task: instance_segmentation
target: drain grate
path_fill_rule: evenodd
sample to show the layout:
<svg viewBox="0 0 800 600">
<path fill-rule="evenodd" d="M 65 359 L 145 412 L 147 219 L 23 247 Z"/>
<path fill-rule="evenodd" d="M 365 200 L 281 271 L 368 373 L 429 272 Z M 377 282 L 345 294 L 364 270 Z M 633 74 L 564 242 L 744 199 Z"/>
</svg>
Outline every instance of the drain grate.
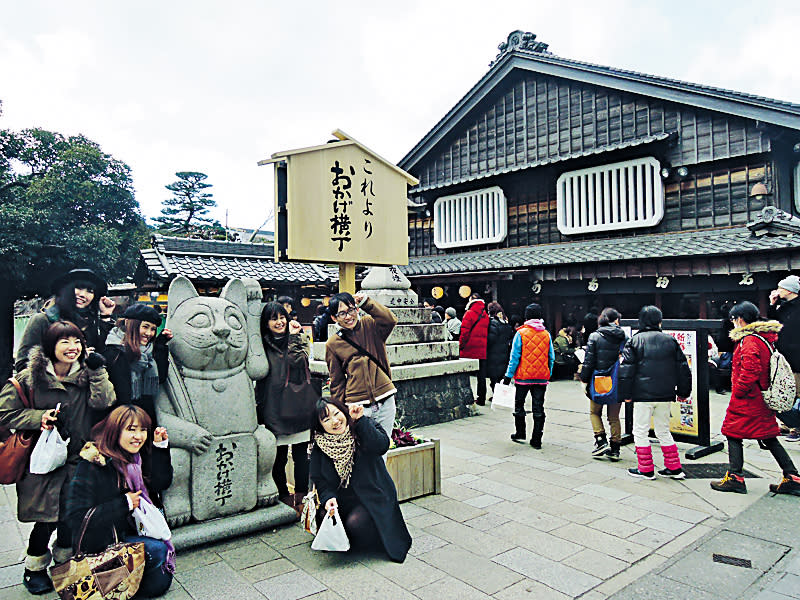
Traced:
<svg viewBox="0 0 800 600">
<path fill-rule="evenodd" d="M 726 564 L 739 567 L 748 568 L 752 568 L 751 560 L 742 558 L 735 557 L 713 553 L 713 561 L 719 563 Z"/>
<path fill-rule="evenodd" d="M 684 463 L 682 467 L 688 479 L 720 479 L 724 477 L 729 467 L 728 463 Z M 746 478 L 758 478 L 758 476 L 746 470 L 743 473 Z"/>
</svg>

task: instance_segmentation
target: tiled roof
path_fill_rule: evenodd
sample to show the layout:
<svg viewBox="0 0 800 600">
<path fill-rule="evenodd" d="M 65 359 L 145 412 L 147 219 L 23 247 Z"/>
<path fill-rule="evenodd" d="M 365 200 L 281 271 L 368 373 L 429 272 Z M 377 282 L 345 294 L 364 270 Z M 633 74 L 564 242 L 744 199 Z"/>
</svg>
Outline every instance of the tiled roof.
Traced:
<svg viewBox="0 0 800 600">
<path fill-rule="evenodd" d="M 755 236 L 745 227 L 677 233 L 641 235 L 623 238 L 561 243 L 477 252 L 457 253 L 410 258 L 410 264 L 399 268 L 408 276 L 412 276 L 504 270 L 585 263 L 692 257 L 701 256 L 728 255 L 794 248 L 800 248 L 800 235 L 786 236 Z"/>
<path fill-rule="evenodd" d="M 493 175 L 503 174 L 583 157 L 598 154 L 634 147 L 664 140 L 676 136 L 677 132 L 666 132 L 650 135 L 569 154 L 561 155 L 495 169 L 474 174 L 464 177 L 434 183 L 427 185 L 414 187 L 411 192 L 418 192 L 445 187 L 484 178 Z"/>
<path fill-rule="evenodd" d="M 257 279 L 263 284 L 290 284 L 294 285 L 315 284 L 328 284 L 338 280 L 338 270 L 313 263 L 298 263 L 274 262 L 272 245 L 213 241 L 168 237 L 157 235 L 153 239 L 153 248 L 140 250 L 140 256 L 150 279 L 166 281 L 177 275 L 182 275 L 194 281 L 207 281 L 224 282 L 235 277 L 249 277 Z"/>
</svg>

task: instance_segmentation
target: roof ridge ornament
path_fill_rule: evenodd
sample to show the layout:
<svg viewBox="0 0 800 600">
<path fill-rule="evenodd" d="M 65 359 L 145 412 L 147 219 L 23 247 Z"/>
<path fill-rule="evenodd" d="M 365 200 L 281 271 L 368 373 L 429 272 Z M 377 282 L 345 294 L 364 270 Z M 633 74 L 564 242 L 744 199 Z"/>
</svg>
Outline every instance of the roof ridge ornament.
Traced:
<svg viewBox="0 0 800 600">
<path fill-rule="evenodd" d="M 509 34 L 507 40 L 498 45 L 500 52 L 489 65 L 490 67 L 495 65 L 505 54 L 518 50 L 525 50 L 523 51 L 545 54 L 551 54 L 548 51 L 548 44 L 542 42 L 536 41 L 536 34 L 519 30 L 515 30 Z"/>
<path fill-rule="evenodd" d="M 769 205 L 764 207 L 758 217 L 753 221 L 746 225 L 749 230 L 757 237 L 765 235 L 771 236 L 786 235 L 790 235 L 800 233 L 800 219 L 774 206 Z"/>
</svg>

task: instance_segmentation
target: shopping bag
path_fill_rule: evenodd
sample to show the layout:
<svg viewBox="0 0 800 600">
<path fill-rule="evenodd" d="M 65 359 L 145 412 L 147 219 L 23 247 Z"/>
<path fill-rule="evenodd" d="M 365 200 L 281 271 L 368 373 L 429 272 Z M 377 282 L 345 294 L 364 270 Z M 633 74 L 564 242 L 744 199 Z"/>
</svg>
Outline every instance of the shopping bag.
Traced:
<svg viewBox="0 0 800 600">
<path fill-rule="evenodd" d="M 59 468 L 65 464 L 67 459 L 67 448 L 69 439 L 63 440 L 57 429 L 54 426 L 52 429 L 42 432 L 31 454 L 29 471 L 33 474 L 45 474 L 53 471 Z"/>
<path fill-rule="evenodd" d="M 311 547 L 313 550 L 324 551 L 339 551 L 344 552 L 350 550 L 350 544 L 343 525 L 339 516 L 338 509 L 335 508 L 327 513 L 321 524 Z"/>
<path fill-rule="evenodd" d="M 171 531 L 163 514 L 151 503 L 140 496 L 139 502 L 139 506 L 132 511 L 137 532 L 138 535 L 166 541 L 171 538 Z"/>
<path fill-rule="evenodd" d="M 506 385 L 501 382 L 495 383 L 491 405 L 493 410 L 499 407 L 514 409 L 515 401 L 515 386 L 511 384 Z"/>
<path fill-rule="evenodd" d="M 303 505 L 301 516 L 301 521 L 306 532 L 316 535 L 317 531 L 317 527 L 316 516 L 320 503 L 316 488 L 314 487 L 304 497 L 302 501 Z"/>
</svg>

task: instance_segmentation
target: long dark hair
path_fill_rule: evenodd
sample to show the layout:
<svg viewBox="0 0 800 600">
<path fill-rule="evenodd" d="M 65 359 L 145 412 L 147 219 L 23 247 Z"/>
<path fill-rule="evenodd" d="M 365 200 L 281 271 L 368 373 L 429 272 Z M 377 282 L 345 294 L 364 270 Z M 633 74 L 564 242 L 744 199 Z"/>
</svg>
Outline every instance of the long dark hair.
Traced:
<svg viewBox="0 0 800 600">
<path fill-rule="evenodd" d="M 96 292 L 96 286 L 91 282 L 84 280 L 71 281 L 60 288 L 55 296 L 55 304 L 61 319 L 75 322 L 86 321 L 96 322 L 99 306 L 99 296 Z M 86 289 L 91 290 L 94 296 L 87 308 L 80 315 L 77 311 L 75 289 Z"/>
<path fill-rule="evenodd" d="M 288 341 L 288 325 L 290 317 L 284 306 L 280 302 L 272 301 L 266 303 L 262 309 L 260 321 L 260 330 L 262 338 L 268 336 L 273 343 L 278 343 L 268 325 L 268 321 L 282 315 L 285 317 L 287 325 L 285 334 L 281 345 L 285 345 Z"/>
</svg>

